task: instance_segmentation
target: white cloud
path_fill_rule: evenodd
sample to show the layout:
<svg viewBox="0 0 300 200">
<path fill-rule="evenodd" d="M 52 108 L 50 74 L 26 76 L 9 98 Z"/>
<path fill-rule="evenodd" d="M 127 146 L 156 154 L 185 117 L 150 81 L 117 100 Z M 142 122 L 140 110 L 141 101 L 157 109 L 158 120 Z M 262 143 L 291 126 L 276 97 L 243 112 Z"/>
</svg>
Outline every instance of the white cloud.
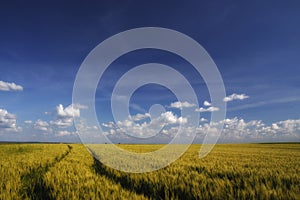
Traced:
<svg viewBox="0 0 300 200">
<path fill-rule="evenodd" d="M 115 124 L 113 122 L 109 122 L 107 123 L 102 123 L 102 126 L 108 128 L 115 128 Z"/>
<path fill-rule="evenodd" d="M 56 126 L 58 128 L 67 128 L 73 125 L 73 118 L 69 117 L 64 117 L 66 118 L 60 118 L 53 120 L 50 121 L 50 124 Z"/>
<path fill-rule="evenodd" d="M 240 140 L 245 141 L 283 141 L 287 140 L 292 141 L 297 138 L 300 139 L 300 120 L 288 120 L 276 122 L 271 124 L 272 125 L 267 125 L 260 120 L 252 120 L 247 122 L 242 119 L 235 118 L 230 119 L 226 119 L 222 122 L 224 122 L 224 129 L 221 138 L 230 141 Z"/>
<path fill-rule="evenodd" d="M 272 129 L 277 130 L 279 129 L 279 126 L 275 123 L 272 124 Z"/>
<path fill-rule="evenodd" d="M 79 108 L 72 105 L 72 104 L 65 108 L 64 108 L 62 104 L 59 104 L 56 108 L 56 113 L 58 117 L 63 117 L 61 118 L 70 117 L 79 117 L 80 115 L 80 110 Z"/>
<path fill-rule="evenodd" d="M 40 119 L 38 119 L 34 124 L 34 129 L 48 133 L 52 131 L 52 130 L 48 122 L 44 121 Z"/>
<path fill-rule="evenodd" d="M 133 116 L 129 116 L 129 120 L 130 119 L 134 121 L 138 121 L 148 118 L 149 118 L 152 116 L 148 113 L 142 114 L 138 113 L 138 114 Z"/>
<path fill-rule="evenodd" d="M 162 113 L 161 114 L 161 115 L 156 118 L 150 120 L 152 121 L 148 122 L 137 123 L 138 121 L 139 120 L 134 120 L 134 117 L 127 117 L 129 118 L 122 121 L 118 121 L 116 124 L 112 122 L 106 123 L 104 123 L 101 125 L 109 129 L 105 133 L 105 134 L 110 135 L 118 135 L 125 133 L 132 136 L 139 137 L 149 137 L 154 136 L 159 133 L 162 129 L 167 128 L 167 129 L 174 125 L 185 124 L 187 123 L 187 118 L 179 117 L 178 117 L 169 111 Z M 148 116 L 147 113 L 145 114 L 141 114 L 138 116 Z"/>
<path fill-rule="evenodd" d="M 55 115 L 56 115 L 55 119 L 50 121 L 50 124 L 53 125 L 58 128 L 67 128 L 72 126 L 73 124 L 73 117 L 80 117 L 80 109 L 86 109 L 87 107 L 82 105 L 76 104 L 72 104 L 64 108 L 62 104 L 59 104 L 56 108 Z"/>
<path fill-rule="evenodd" d="M 78 121 L 77 126 L 76 124 L 77 131 L 81 132 L 79 133 L 84 133 L 85 137 L 87 135 L 93 136 L 91 137 L 98 135 L 96 134 L 100 134 L 98 126 L 97 126 L 94 124 L 90 124 L 90 121 L 82 118 L 81 117 Z M 112 128 L 114 127 L 110 125 L 114 125 L 114 123 L 110 124 L 112 123 L 105 124 L 107 123 L 103 123 L 102 126 L 106 128 Z M 92 137 L 91 139 L 93 139 Z"/>
<path fill-rule="evenodd" d="M 112 137 L 121 138 L 124 133 L 134 136 L 144 138 L 154 136 L 159 133 L 161 133 L 160 137 L 173 137 L 177 134 L 179 124 L 186 124 L 180 128 L 185 134 L 187 136 L 192 135 L 196 133 L 198 140 L 203 139 L 206 134 L 216 134 L 216 127 L 224 123 L 224 127 L 221 135 L 218 141 L 229 142 L 256 142 L 279 141 L 300 141 L 300 119 L 296 120 L 291 119 L 272 123 L 268 125 L 259 120 L 246 121 L 246 120 L 237 118 L 225 119 L 219 122 L 214 122 L 208 123 L 206 118 L 200 118 L 200 122 L 203 122 L 195 129 L 189 126 L 188 119 L 186 118 L 178 117 L 169 111 L 163 113 L 158 117 L 153 119 L 149 122 L 145 121 L 138 123 L 139 120 L 150 116 L 147 114 L 139 114 L 129 117 L 126 120 L 115 123 L 112 122 L 102 125 L 108 130 L 104 133 Z M 219 110 L 216 107 L 210 106 L 211 107 L 195 109 L 199 112 L 213 112 Z"/>
<path fill-rule="evenodd" d="M 58 131 L 56 135 L 59 136 L 66 136 L 74 134 L 74 132 L 64 130 L 62 131 Z"/>
<path fill-rule="evenodd" d="M 4 109 L 0 109 L 0 133 L 9 132 L 20 132 L 21 130 L 21 128 L 17 126 L 16 121 L 16 117 L 15 115 L 10 113 L 6 110 Z"/>
<path fill-rule="evenodd" d="M 184 123 L 187 121 L 181 117 L 178 118 L 178 117 L 171 112 L 169 111 L 166 112 L 162 113 L 161 116 L 156 119 L 152 120 L 153 121 L 161 122 L 165 125 L 180 123 Z"/>
<path fill-rule="evenodd" d="M 208 120 L 204 118 L 200 118 L 200 122 L 207 122 Z"/>
<path fill-rule="evenodd" d="M 205 108 L 201 107 L 194 110 L 197 112 L 214 112 L 220 110 L 218 109 L 220 108 L 216 107 L 211 106 L 211 107 Z"/>
<path fill-rule="evenodd" d="M 206 106 L 211 106 L 211 103 L 207 101 L 204 101 L 203 105 Z"/>
<path fill-rule="evenodd" d="M 5 91 L 22 91 L 23 89 L 24 88 L 20 85 L 18 85 L 12 82 L 12 83 L 1 81 L 0 82 L 0 90 Z"/>
<path fill-rule="evenodd" d="M 184 108 L 189 108 L 197 106 L 194 104 L 192 104 L 186 101 L 182 102 L 178 101 L 176 102 L 174 102 L 170 104 L 170 107 L 175 108 L 181 109 Z"/>
<path fill-rule="evenodd" d="M 229 102 L 235 100 L 243 100 L 248 98 L 250 97 L 244 94 L 238 94 L 234 93 L 228 96 L 223 99 L 224 102 Z"/>
<path fill-rule="evenodd" d="M 61 136 L 74 134 L 74 132 L 70 131 L 73 127 L 73 117 L 80 117 L 80 109 L 86 109 L 87 107 L 82 105 L 76 104 L 72 104 L 66 107 L 66 108 L 61 104 L 59 104 L 56 108 L 54 114 L 54 119 L 47 122 L 40 119 L 36 121 L 33 125 L 33 128 L 37 130 L 41 131 L 45 133 L 52 133 L 56 135 L 57 136 Z M 28 120 L 23 123 L 28 124 L 33 123 L 29 120 Z"/>
<path fill-rule="evenodd" d="M 186 124 L 188 120 L 186 119 L 188 118 L 180 117 L 179 117 L 177 121 L 179 121 L 176 123 L 182 124 Z"/>
<path fill-rule="evenodd" d="M 180 127 L 186 137 L 196 133 L 198 142 L 202 140 L 206 134 L 216 134 L 216 127 L 222 124 L 225 124 L 219 140 L 221 142 L 252 142 L 285 141 L 300 141 L 300 119 L 296 120 L 291 119 L 272 123 L 268 125 L 259 120 L 255 120 L 247 121 L 243 119 L 236 118 L 226 119 L 218 122 L 204 123 L 209 121 L 201 117 L 200 120 L 201 124 L 195 129 L 189 125 L 187 118 L 178 117 L 171 112 L 166 112 L 149 122 L 136 123 L 136 122 L 129 118 L 123 121 L 120 121 L 116 123 L 111 122 L 103 125 L 108 130 L 103 133 L 110 137 L 119 138 L 125 138 L 124 133 L 134 136 L 144 138 L 153 136 L 161 132 L 160 139 L 164 137 L 171 138 L 177 134 L 179 124 L 182 123 L 186 124 Z"/>
<path fill-rule="evenodd" d="M 128 116 L 128 118 L 122 121 L 105 123 L 102 124 L 105 132 L 101 132 L 109 136 L 117 138 L 122 140 L 126 134 L 136 137 L 147 138 L 160 134 L 157 138 L 170 138 L 175 136 L 178 130 L 178 125 L 184 125 L 180 127 L 186 136 L 196 133 L 197 137 L 203 139 L 206 134 L 214 134 L 217 130 L 215 127 L 220 124 L 224 123 L 224 128 L 219 141 L 224 142 L 251 142 L 255 141 L 259 142 L 274 141 L 300 141 L 300 119 L 290 119 L 271 123 L 268 125 L 259 120 L 245 121 L 247 120 L 236 118 L 226 119 L 222 121 L 209 123 L 207 119 L 203 118 L 200 118 L 200 125 L 195 129 L 189 125 L 188 118 L 177 116 L 172 111 L 167 111 L 160 114 L 158 117 L 152 118 L 149 113 L 137 114 L 133 116 Z M 34 122 L 27 120 L 23 122 L 26 124 L 33 124 L 32 127 L 44 133 L 51 133 L 56 136 L 64 136 L 73 135 L 76 133 L 73 129 L 73 116 L 80 117 L 80 109 L 85 109 L 85 106 L 74 105 L 70 105 L 64 108 L 61 104 L 56 107 L 54 120 L 48 121 L 44 121 L 40 119 Z M 17 132 L 22 129 L 16 125 L 16 116 L 3 109 L 0 109 L 0 133 L 9 131 L 12 132 Z M 79 129 L 95 135 L 101 134 L 100 130 L 92 124 L 84 123 L 82 128 Z M 196 109 L 197 112 L 213 112 L 218 110 L 217 107 L 210 106 Z"/>
<path fill-rule="evenodd" d="M 273 129 L 277 130 L 278 133 L 279 131 L 284 134 L 293 133 L 299 133 L 300 129 L 300 119 L 297 120 L 289 119 L 288 120 L 276 122 L 275 125 L 276 123 L 275 127 L 273 124 L 272 127 Z"/>
</svg>

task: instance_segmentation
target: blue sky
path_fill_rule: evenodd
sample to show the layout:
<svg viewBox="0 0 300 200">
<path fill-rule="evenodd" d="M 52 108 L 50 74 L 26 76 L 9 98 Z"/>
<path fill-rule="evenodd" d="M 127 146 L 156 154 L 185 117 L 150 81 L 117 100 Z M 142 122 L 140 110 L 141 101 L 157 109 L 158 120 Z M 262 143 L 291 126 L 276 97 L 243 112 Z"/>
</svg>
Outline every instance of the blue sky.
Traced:
<svg viewBox="0 0 300 200">
<path fill-rule="evenodd" d="M 37 1 L 1 1 L 0 6 L 0 82 L 0 140 L 35 141 L 79 141 L 70 116 L 80 117 L 79 111 L 84 112 L 85 105 L 78 105 L 72 108 L 72 91 L 76 75 L 82 62 L 92 49 L 109 37 L 126 30 L 142 27 L 162 27 L 182 32 L 195 40 L 204 47 L 216 64 L 223 78 L 227 96 L 234 94 L 244 95 L 249 98 L 239 98 L 228 102 L 224 134 L 219 141 L 230 142 L 274 141 L 300 141 L 300 62 L 299 58 L 300 46 L 300 3 L 296 1 L 253 1 L 249 2 L 233 1 L 190 1 L 186 3 L 179 1 L 93 1 L 88 2 L 72 1 L 67 2 L 55 1 L 44 3 Z M 201 108 L 204 101 L 210 102 L 210 97 L 205 84 L 201 76 L 197 76 L 189 64 L 172 53 L 150 49 L 146 49 L 129 53 L 116 60 L 105 73 L 98 86 L 95 105 L 100 124 L 106 125 L 113 120 L 110 109 L 110 96 L 115 83 L 127 71 L 140 64 L 151 62 L 161 63 L 174 67 L 191 82 L 196 92 Z M 131 115 L 146 114 L 153 103 L 164 105 L 168 117 L 180 118 L 180 110 L 169 105 L 177 101 L 173 94 L 165 88 L 155 85 L 148 85 L 141 88 L 131 97 Z M 106 133 L 110 131 L 116 141 L 127 141 L 116 133 L 119 129 L 112 127 L 104 127 Z M 203 120 L 200 132 L 209 121 L 211 112 L 203 112 L 199 114 L 208 121 Z M 88 130 L 98 132 L 97 127 L 90 126 Z M 147 115 L 143 122 L 149 122 Z M 121 121 L 120 126 L 125 125 Z"/>
</svg>

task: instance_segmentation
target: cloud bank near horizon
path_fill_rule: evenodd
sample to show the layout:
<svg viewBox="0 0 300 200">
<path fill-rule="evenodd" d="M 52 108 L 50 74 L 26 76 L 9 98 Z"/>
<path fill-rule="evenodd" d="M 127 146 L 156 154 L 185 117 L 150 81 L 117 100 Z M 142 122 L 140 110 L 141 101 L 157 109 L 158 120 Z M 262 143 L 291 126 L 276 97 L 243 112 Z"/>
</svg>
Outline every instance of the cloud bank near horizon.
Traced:
<svg viewBox="0 0 300 200">
<path fill-rule="evenodd" d="M 157 137 L 156 142 L 160 142 L 160 136 L 165 139 L 172 139 L 177 133 L 179 124 L 186 136 L 196 133 L 196 141 L 203 139 L 206 134 L 215 134 L 216 130 L 215 127 L 220 123 L 224 124 L 223 130 L 219 141 L 224 142 L 270 141 L 300 141 L 300 119 L 289 119 L 276 122 L 268 125 L 260 120 L 255 120 L 247 121 L 239 117 L 229 118 L 219 122 L 211 122 L 207 119 L 202 117 L 199 120 L 199 126 L 195 129 L 189 125 L 189 119 L 175 114 L 172 109 L 182 110 L 184 108 L 192 108 L 196 112 L 203 113 L 217 112 L 219 109 L 207 101 L 202 102 L 204 107 L 196 108 L 196 105 L 186 102 L 180 102 L 178 101 L 164 107 L 172 110 L 165 110 L 157 116 L 153 116 L 149 113 L 138 113 L 130 116 L 122 121 L 115 122 L 111 121 L 100 124 L 103 130 L 100 134 L 103 134 L 115 141 L 125 141 L 130 142 L 130 137 L 146 138 L 153 137 Z M 47 120 L 37 119 L 36 121 L 28 120 L 24 121 L 24 127 L 17 125 L 17 116 L 4 109 L 0 109 L 0 134 L 9 134 L 16 133 L 21 134 L 26 127 L 35 130 L 35 134 L 40 134 L 57 137 L 75 136 L 77 133 L 73 123 L 74 118 L 80 118 L 80 111 L 88 107 L 81 105 L 71 104 L 65 107 L 59 103 L 51 113 L 51 120 Z M 89 132 L 95 135 L 99 134 L 99 130 L 97 125 L 89 126 L 82 122 L 80 130 Z M 224 101 L 243 100 L 249 98 L 246 94 L 234 94 L 224 98 Z M 83 122 L 88 119 L 82 119 Z"/>
</svg>

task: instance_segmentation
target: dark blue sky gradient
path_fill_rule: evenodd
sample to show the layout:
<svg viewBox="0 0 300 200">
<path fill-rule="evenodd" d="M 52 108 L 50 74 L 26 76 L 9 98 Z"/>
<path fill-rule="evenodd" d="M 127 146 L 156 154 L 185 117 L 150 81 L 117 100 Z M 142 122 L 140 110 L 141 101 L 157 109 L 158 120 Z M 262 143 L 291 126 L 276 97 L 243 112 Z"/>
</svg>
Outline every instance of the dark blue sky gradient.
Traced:
<svg viewBox="0 0 300 200">
<path fill-rule="evenodd" d="M 14 82 L 24 87 L 24 92 L 0 92 L 0 107 L 18 116 L 18 121 L 44 119 L 51 119 L 43 112 L 50 112 L 59 104 L 70 105 L 72 101 L 72 87 L 77 72 L 83 60 L 92 49 L 105 39 L 115 34 L 132 28 L 153 26 L 173 29 L 181 32 L 193 38 L 203 46 L 215 61 L 222 75 L 225 85 L 227 94 L 238 93 L 244 93 L 250 96 L 246 101 L 228 102 L 227 117 L 231 118 L 237 116 L 247 120 L 260 119 L 269 123 L 282 120 L 300 118 L 300 55 L 300 1 L 199 1 L 195 0 L 186 2 L 182 1 L 30 1 L 0 1 L 0 80 L 7 82 Z M 205 100 L 209 100 L 206 86 L 197 82 L 201 82 L 201 77 L 196 77 L 193 70 L 177 58 L 151 50 L 132 53 L 125 58 L 118 59 L 107 73 L 108 77 L 99 84 L 97 107 L 107 115 L 107 120 L 111 120 L 107 101 L 102 102 L 100 98 L 110 93 L 100 93 L 113 86 L 110 81 L 114 82 L 125 70 L 152 60 L 156 62 L 168 64 L 182 72 L 199 87 L 200 104 Z M 147 94 L 155 97 L 150 91 L 145 90 L 136 95 L 135 103 L 143 104 L 147 107 L 148 103 L 137 98 Z M 165 101 L 166 106 L 170 99 Z M 126 67 L 119 69 L 121 65 Z"/>
</svg>

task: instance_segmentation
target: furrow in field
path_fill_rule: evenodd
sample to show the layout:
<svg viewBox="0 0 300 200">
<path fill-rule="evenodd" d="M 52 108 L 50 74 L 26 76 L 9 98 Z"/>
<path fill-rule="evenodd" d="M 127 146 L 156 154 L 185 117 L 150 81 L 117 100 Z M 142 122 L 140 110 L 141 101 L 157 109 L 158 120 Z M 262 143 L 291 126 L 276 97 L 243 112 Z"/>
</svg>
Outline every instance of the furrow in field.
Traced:
<svg viewBox="0 0 300 200">
<path fill-rule="evenodd" d="M 110 179 L 105 176 L 98 174 L 92 166 L 94 161 L 92 157 L 87 150 L 83 145 L 72 145 L 73 149 L 69 156 L 64 159 L 56 165 L 49 170 L 45 175 L 46 184 L 52 188 L 51 192 L 52 196 L 56 199 L 148 199 L 143 195 L 138 194 L 133 191 L 124 189 L 120 184 L 116 183 Z"/>
<path fill-rule="evenodd" d="M 51 162 L 49 162 L 43 165 L 40 164 L 40 165 L 34 168 L 32 168 L 26 173 L 21 176 L 22 187 L 21 194 L 21 195 L 23 199 L 27 198 L 32 199 L 41 199 L 45 200 L 52 199 L 51 192 L 53 189 L 46 184 L 44 178 L 45 175 L 50 168 L 53 167 L 67 156 L 68 156 L 72 149 L 72 146 L 68 145 L 68 150 L 59 156 L 55 157 L 55 159 Z"/>
</svg>

